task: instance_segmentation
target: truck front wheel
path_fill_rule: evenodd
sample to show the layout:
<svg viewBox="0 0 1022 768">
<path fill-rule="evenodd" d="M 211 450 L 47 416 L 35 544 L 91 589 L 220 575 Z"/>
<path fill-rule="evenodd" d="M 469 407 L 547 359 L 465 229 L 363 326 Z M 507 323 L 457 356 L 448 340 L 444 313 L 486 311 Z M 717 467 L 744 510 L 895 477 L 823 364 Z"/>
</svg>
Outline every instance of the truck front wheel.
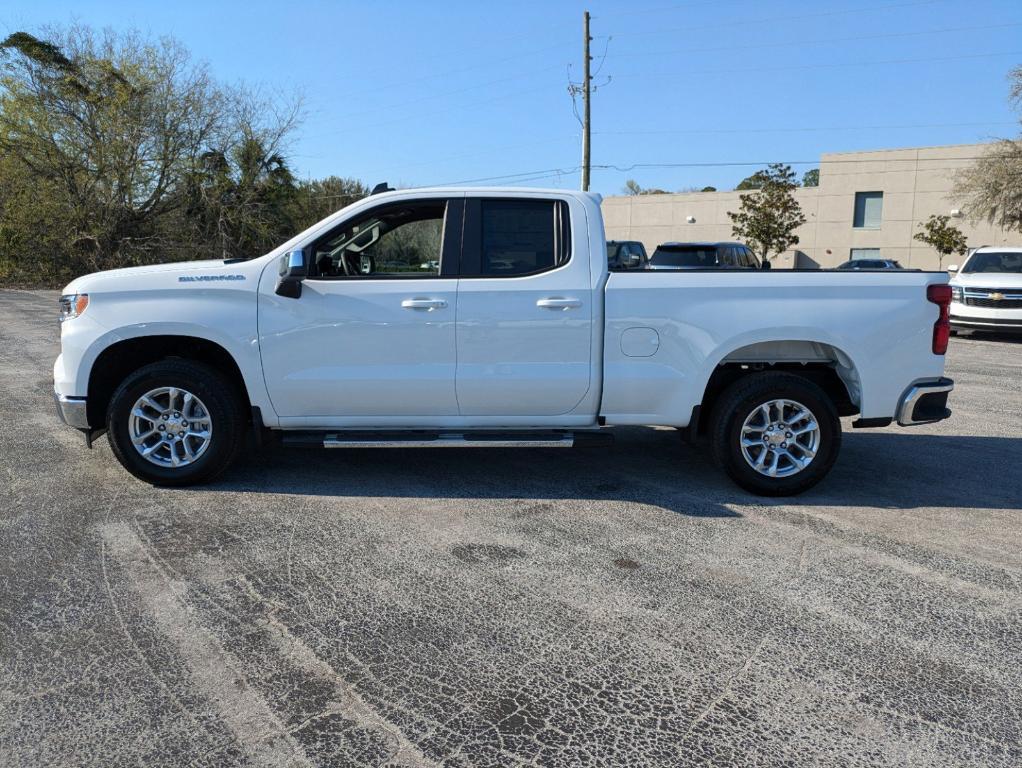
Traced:
<svg viewBox="0 0 1022 768">
<path fill-rule="evenodd" d="M 755 494 L 769 496 L 796 495 L 815 485 L 829 472 L 839 453 L 841 434 L 840 420 L 833 403 L 824 391 L 813 382 L 797 375 L 781 372 L 764 372 L 749 375 L 734 383 L 722 393 L 711 413 L 710 434 L 711 447 L 715 460 L 738 485 Z"/>
<path fill-rule="evenodd" d="M 135 476 L 154 485 L 183 486 L 211 480 L 225 470 L 237 455 L 245 428 L 243 410 L 233 385 L 215 369 L 197 362 L 177 359 L 168 359 L 144 366 L 127 377 L 112 395 L 107 414 L 108 437 L 113 452 L 122 465 Z"/>
</svg>

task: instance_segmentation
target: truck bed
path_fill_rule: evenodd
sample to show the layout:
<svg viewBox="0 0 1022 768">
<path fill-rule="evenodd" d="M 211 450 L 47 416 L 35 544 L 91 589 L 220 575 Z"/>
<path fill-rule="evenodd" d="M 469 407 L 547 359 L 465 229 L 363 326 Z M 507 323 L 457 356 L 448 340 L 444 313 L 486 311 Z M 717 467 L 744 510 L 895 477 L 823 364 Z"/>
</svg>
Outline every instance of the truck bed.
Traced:
<svg viewBox="0 0 1022 768">
<path fill-rule="evenodd" d="M 643 271 L 610 273 L 605 286 L 604 380 L 601 413 L 609 423 L 628 424 L 666 423 L 678 426 L 688 425 L 694 407 L 700 404 L 710 376 L 721 363 L 756 364 L 779 362 L 834 364 L 864 419 L 891 417 L 903 392 L 916 378 L 942 375 L 944 357 L 931 353 L 932 330 L 939 308 L 927 300 L 927 286 L 948 281 L 944 272 L 784 270 L 762 271 L 705 270 L 697 271 Z"/>
</svg>

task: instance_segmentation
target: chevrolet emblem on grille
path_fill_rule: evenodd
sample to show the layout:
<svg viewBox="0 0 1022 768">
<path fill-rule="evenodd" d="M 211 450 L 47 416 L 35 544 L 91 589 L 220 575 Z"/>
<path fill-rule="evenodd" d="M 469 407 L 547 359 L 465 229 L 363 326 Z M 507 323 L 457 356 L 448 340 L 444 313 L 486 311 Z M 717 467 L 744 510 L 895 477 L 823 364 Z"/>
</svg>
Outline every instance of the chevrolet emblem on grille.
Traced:
<svg viewBox="0 0 1022 768">
<path fill-rule="evenodd" d="M 991 292 L 988 297 L 991 300 L 996 301 L 1000 301 L 1004 299 L 1004 294 L 999 292 Z"/>
</svg>

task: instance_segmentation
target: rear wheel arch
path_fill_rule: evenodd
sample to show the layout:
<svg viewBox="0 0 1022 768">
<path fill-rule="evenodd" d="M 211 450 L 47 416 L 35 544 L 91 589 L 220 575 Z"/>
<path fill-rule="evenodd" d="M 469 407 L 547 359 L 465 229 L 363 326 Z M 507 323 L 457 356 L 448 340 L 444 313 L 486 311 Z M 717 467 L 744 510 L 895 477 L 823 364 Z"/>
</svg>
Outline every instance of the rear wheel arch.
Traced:
<svg viewBox="0 0 1022 768">
<path fill-rule="evenodd" d="M 745 377 L 765 371 L 778 371 L 803 377 L 822 389 L 830 399 L 840 416 L 858 415 L 861 404 L 861 381 L 858 370 L 851 356 L 836 346 L 825 342 L 792 339 L 760 342 L 739 347 L 723 356 L 718 362 L 708 377 L 699 406 L 698 423 L 694 425 L 698 434 L 706 434 L 710 413 L 722 393 L 733 384 Z"/>
<path fill-rule="evenodd" d="M 247 413 L 250 409 L 250 398 L 240 367 L 232 354 L 220 344 L 201 337 L 182 335 L 154 335 L 134 337 L 116 342 L 102 350 L 91 366 L 87 395 L 87 415 L 89 424 L 96 426 L 104 424 L 112 395 L 124 380 L 134 372 L 150 364 L 169 359 L 178 359 L 202 363 L 219 372 L 229 382 L 244 405 Z"/>
</svg>

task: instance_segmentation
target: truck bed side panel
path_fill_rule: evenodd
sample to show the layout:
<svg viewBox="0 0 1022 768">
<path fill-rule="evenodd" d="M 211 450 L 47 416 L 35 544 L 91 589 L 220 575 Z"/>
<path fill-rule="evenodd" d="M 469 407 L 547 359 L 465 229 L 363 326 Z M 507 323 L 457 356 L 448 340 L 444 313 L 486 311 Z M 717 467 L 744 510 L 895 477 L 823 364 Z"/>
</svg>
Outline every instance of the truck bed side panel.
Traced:
<svg viewBox="0 0 1022 768">
<path fill-rule="evenodd" d="M 738 350 L 759 342 L 806 341 L 826 345 L 842 352 L 861 384 L 860 412 L 864 418 L 893 416 L 900 396 L 914 380 L 941 376 L 945 359 L 931 352 L 932 332 L 939 308 L 926 300 L 926 285 L 947 282 L 947 274 L 918 272 L 802 272 L 778 270 L 771 272 L 706 271 L 613 273 L 608 280 L 605 299 L 604 382 L 601 413 L 609 423 L 687 426 L 694 406 L 701 402 L 708 379 L 718 364 Z"/>
</svg>

